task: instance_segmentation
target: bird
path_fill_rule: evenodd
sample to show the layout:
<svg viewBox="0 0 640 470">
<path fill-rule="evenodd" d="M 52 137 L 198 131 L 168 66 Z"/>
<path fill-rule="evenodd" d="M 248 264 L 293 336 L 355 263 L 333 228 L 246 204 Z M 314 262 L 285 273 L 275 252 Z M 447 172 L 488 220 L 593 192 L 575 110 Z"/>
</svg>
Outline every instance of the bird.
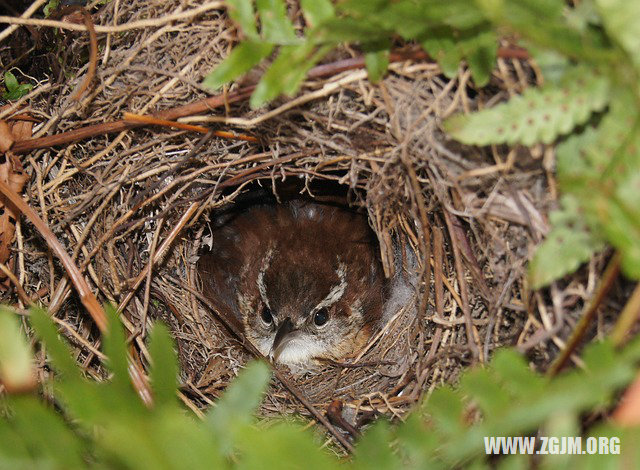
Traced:
<svg viewBox="0 0 640 470">
<path fill-rule="evenodd" d="M 197 263 L 197 270 L 202 282 L 202 292 L 215 308 L 231 313 L 241 326 L 244 337 L 264 355 L 274 362 L 296 367 L 309 367 L 325 359 L 337 361 L 362 349 L 380 325 L 388 287 L 380 260 L 377 239 L 365 215 L 348 208 L 302 200 L 294 200 L 283 203 L 259 204 L 214 219 L 211 231 L 211 247 L 202 253 Z"/>
</svg>

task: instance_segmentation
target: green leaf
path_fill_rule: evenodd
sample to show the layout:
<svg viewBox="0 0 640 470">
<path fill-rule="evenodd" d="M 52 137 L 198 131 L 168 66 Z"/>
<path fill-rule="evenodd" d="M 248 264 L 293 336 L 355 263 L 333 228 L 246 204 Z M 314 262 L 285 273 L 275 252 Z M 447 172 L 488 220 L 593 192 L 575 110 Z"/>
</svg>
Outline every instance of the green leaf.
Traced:
<svg viewBox="0 0 640 470">
<path fill-rule="evenodd" d="M 465 55 L 467 59 L 473 80 L 478 87 L 485 86 L 489 81 L 497 56 L 498 40 L 494 32 L 489 31 L 481 34 L 474 38 L 471 49 Z"/>
<path fill-rule="evenodd" d="M 386 73 L 389 63 L 389 52 L 386 50 L 379 50 L 381 51 L 368 52 L 365 56 L 365 63 L 367 70 L 369 79 L 372 83 L 376 83 L 380 81 Z"/>
<path fill-rule="evenodd" d="M 543 287 L 560 278 L 575 271 L 580 265 L 589 260 L 594 253 L 604 248 L 603 240 L 592 232 L 585 223 L 581 207 L 577 199 L 570 195 L 565 195 L 561 201 L 561 208 L 550 213 L 551 230 L 547 235 L 545 241 L 539 246 L 529 267 L 529 271 L 532 287 L 536 289 Z"/>
<path fill-rule="evenodd" d="M 282 468 L 287 469 L 297 469 L 302 468 L 309 470 L 336 469 L 336 462 L 323 452 L 313 440 L 311 435 L 301 427 L 287 423 L 281 422 L 264 429 L 260 429 L 253 427 L 247 427 L 242 430 L 238 446 L 242 455 L 236 468 L 250 470 L 259 468 L 272 469 Z"/>
<path fill-rule="evenodd" d="M 529 88 L 523 94 L 493 108 L 480 111 L 467 115 L 457 115 L 445 121 L 445 129 L 456 139 L 466 144 L 482 145 L 497 144 L 520 144 L 529 146 L 539 142 L 552 143 L 558 136 L 566 134 L 589 119 L 593 112 L 602 110 L 609 101 L 609 80 L 592 70 L 577 67 L 566 78 L 564 87 L 548 86 L 541 89 Z"/>
<path fill-rule="evenodd" d="M 99 444 L 102 452 L 121 464 L 110 468 L 153 469 L 183 469 L 200 470 L 229 468 L 217 449 L 216 442 L 201 421 L 193 419 L 178 408 L 162 407 L 143 414 L 115 413 L 101 428 Z"/>
<path fill-rule="evenodd" d="M 60 373 L 67 382 L 76 383 L 82 380 L 82 377 L 68 345 L 59 338 L 57 330 L 53 322 L 43 309 L 36 307 L 31 307 L 30 321 L 33 328 L 39 337 L 45 344 L 53 365 L 56 370 Z"/>
<path fill-rule="evenodd" d="M 412 468 L 438 468 L 435 463 L 436 453 L 435 451 L 439 443 L 437 435 L 432 429 L 427 428 L 419 413 L 415 412 L 409 415 L 405 421 L 396 427 L 395 432 L 402 460 L 406 462 L 405 467 Z"/>
<path fill-rule="evenodd" d="M 486 16 L 482 10 L 477 7 L 473 1 L 452 1 L 444 2 L 440 0 L 430 0 L 425 6 L 423 13 L 435 22 L 440 22 L 453 28 L 459 32 L 464 30 L 480 32 L 487 27 Z"/>
<path fill-rule="evenodd" d="M 5 470 L 39 468 L 34 465 L 33 459 L 30 455 L 27 440 L 18 432 L 10 421 L 8 416 L 3 416 L 0 420 L 0 469 Z M 8 414 L 6 398 L 0 398 L 0 408 L 3 412 Z"/>
<path fill-rule="evenodd" d="M 593 0 L 585 0 L 587 1 L 582 1 L 571 8 L 566 9 L 565 16 L 568 26 L 586 34 L 591 26 L 601 26 L 602 24 L 601 18 L 597 13 Z"/>
<path fill-rule="evenodd" d="M 150 333 L 150 340 L 149 351 L 151 356 L 152 364 L 149 376 L 154 395 L 154 401 L 157 406 L 170 405 L 175 405 L 176 401 L 178 368 L 177 359 L 173 349 L 173 342 L 168 330 L 164 324 L 158 322 L 153 327 Z"/>
<path fill-rule="evenodd" d="M 384 10 L 380 11 L 375 18 L 370 18 L 370 15 L 364 15 L 360 20 L 367 20 L 380 24 L 381 30 L 385 30 L 394 31 L 403 38 L 407 40 L 411 40 L 423 36 L 435 28 L 439 22 L 434 23 L 431 18 L 426 14 L 432 10 L 425 10 L 424 3 L 422 5 L 407 1 L 403 2 L 394 2 L 387 5 Z"/>
<path fill-rule="evenodd" d="M 376 469 L 387 469 L 392 470 L 401 468 L 401 463 L 397 457 L 393 452 L 390 445 L 391 439 L 391 433 L 388 422 L 379 419 L 372 427 L 365 432 L 358 442 L 354 456 L 353 463 L 353 468 L 357 470 L 369 470 L 374 462 Z"/>
<path fill-rule="evenodd" d="M 2 97 L 6 100 L 16 100 L 22 97 L 30 92 L 34 85 L 28 84 L 20 84 L 14 74 L 8 71 L 4 73 L 4 80 L 7 91 L 2 93 Z"/>
<path fill-rule="evenodd" d="M 603 229 L 608 240 L 621 251 L 622 255 L 621 264 L 622 270 L 626 276 L 636 280 L 640 280 L 640 229 L 637 209 L 629 206 L 623 201 L 617 198 L 605 199 L 601 199 L 597 209 L 602 217 Z M 637 186 L 638 182 L 636 176 L 635 181 L 628 182 L 620 187 L 628 191 L 633 190 L 638 191 Z"/>
<path fill-rule="evenodd" d="M 596 4 L 601 15 L 605 27 L 607 31 L 620 45 L 629 55 L 637 70 L 640 71 L 640 2 L 636 1 L 622 0 L 596 0 Z"/>
<path fill-rule="evenodd" d="M 520 454 L 522 455 L 510 455 L 500 459 L 497 466 L 498 470 L 526 470 L 530 469 L 529 460 L 528 462 L 529 456 Z"/>
<path fill-rule="evenodd" d="M 473 78 L 477 86 L 483 86 L 489 81 L 496 59 L 498 43 L 495 33 L 488 31 L 467 33 L 463 35 L 450 28 L 439 29 L 435 35 L 431 30 L 426 38 L 421 43 L 422 47 L 436 60 L 448 78 L 456 77 L 460 64 L 463 59 L 467 60 Z"/>
<path fill-rule="evenodd" d="M 27 390 L 35 385 L 35 376 L 33 368 L 33 361 L 31 349 L 23 332 L 21 330 L 17 315 L 2 305 L 0 308 L 0 381 L 6 388 L 9 392 Z"/>
<path fill-rule="evenodd" d="M 256 41 L 258 38 L 255 14 L 252 0 L 227 0 L 228 10 L 229 16 L 235 23 L 239 25 L 244 34 L 249 38 Z"/>
<path fill-rule="evenodd" d="M 228 454 L 239 443 L 238 439 L 245 428 L 253 422 L 253 414 L 261 402 L 263 394 L 270 380 L 271 374 L 268 364 L 256 361 L 248 365 L 231 384 L 213 409 L 206 415 L 206 422 L 216 437 L 220 451 L 224 454 Z"/>
<path fill-rule="evenodd" d="M 299 88 L 308 70 L 320 60 L 328 51 L 329 47 L 323 47 L 314 52 L 314 46 L 310 43 L 306 42 L 296 46 L 284 46 L 280 48 L 280 53 L 263 76 L 251 97 L 250 102 L 251 107 L 255 109 L 274 99 L 281 94 L 293 95 Z"/>
<path fill-rule="evenodd" d="M 561 375 L 552 380 L 546 380 L 541 392 L 515 396 L 506 404 L 501 414 L 485 414 L 482 421 L 468 427 L 460 427 L 454 434 L 444 433 L 442 437 L 443 443 L 440 452 L 450 462 L 458 462 L 484 451 L 483 436 L 516 436 L 531 433 L 553 417 L 563 414 L 567 420 L 577 419 L 578 413 L 596 406 L 607 406 L 619 387 L 633 379 L 635 373 L 634 362 L 621 360 L 610 343 L 594 345 L 589 345 L 585 350 L 586 371 L 576 370 Z M 478 393 L 471 389 L 467 391 L 469 401 L 477 400 Z M 457 413 L 457 421 L 465 419 L 460 409 Z M 454 422 L 455 413 L 446 412 L 450 414 L 449 422 Z M 439 407 L 430 405 L 431 409 L 435 410 Z M 441 402 L 439 406 L 446 406 L 446 402 Z M 437 431 L 442 432 L 443 428 L 438 427 Z"/>
<path fill-rule="evenodd" d="M 534 44 L 525 43 L 524 46 L 529 52 L 534 59 L 541 72 L 545 82 L 558 85 L 566 74 L 570 66 L 570 62 L 567 57 L 555 51 L 538 47 Z"/>
<path fill-rule="evenodd" d="M 274 44 L 289 45 L 298 42 L 296 37 L 294 28 L 291 22 L 287 16 L 286 3 L 282 0 L 256 0 L 257 9 L 261 20 L 261 35 L 263 40 Z"/>
<path fill-rule="evenodd" d="M 601 193 L 594 190 L 599 182 L 609 181 L 634 172 L 632 168 L 640 163 L 630 157 L 627 148 L 633 140 L 632 133 L 634 128 L 640 120 L 640 113 L 637 106 L 628 106 L 637 99 L 628 90 L 615 88 L 612 92 L 609 110 L 602 119 L 597 128 L 587 127 L 584 132 L 569 137 L 566 141 L 559 144 L 557 150 L 557 174 L 563 190 L 573 192 L 588 201 Z M 583 205 L 586 209 L 594 205 L 590 203 Z M 624 169 L 621 165 L 626 164 L 632 167 Z"/>
<path fill-rule="evenodd" d="M 446 37 L 437 38 L 435 37 L 431 37 L 422 41 L 421 45 L 430 56 L 436 60 L 446 77 L 451 79 L 456 76 L 462 59 L 462 53 L 455 42 L 451 39 Z"/>
<path fill-rule="evenodd" d="M 228 468 L 227 462 L 220 452 L 215 440 L 205 425 L 201 421 L 197 421 L 190 416 L 185 415 L 183 410 L 177 408 L 165 408 L 166 411 L 155 417 L 153 423 L 154 429 L 153 438 L 158 449 L 164 449 L 167 455 L 167 461 L 171 463 L 173 468 L 194 470 L 223 469 Z M 144 465 L 140 468 L 150 468 Z"/>
<path fill-rule="evenodd" d="M 12 397 L 8 403 L 13 412 L 12 423 L 16 431 L 20 434 L 31 450 L 33 457 L 45 459 L 56 464 L 54 468 L 84 468 L 84 460 L 82 456 L 84 449 L 82 441 L 72 433 L 60 415 L 52 409 L 46 407 L 34 397 L 26 396 L 22 397 Z"/>
<path fill-rule="evenodd" d="M 460 395 L 452 389 L 445 386 L 434 391 L 430 397 L 426 405 L 426 411 L 430 416 L 438 431 L 442 433 L 446 436 L 454 436 L 462 431 L 463 425 L 462 413 L 464 408 Z"/>
<path fill-rule="evenodd" d="M 608 113 L 604 116 L 597 128 L 588 127 L 583 133 L 569 138 L 566 142 L 558 146 L 557 157 L 558 178 L 563 190 L 572 192 L 579 199 L 582 209 L 581 216 L 595 233 L 599 234 L 622 253 L 622 268 L 626 275 L 640 280 L 640 210 L 638 206 L 638 191 L 640 168 L 640 114 L 638 107 L 630 104 L 636 102 L 636 98 L 628 90 L 621 88 L 613 91 L 612 98 Z"/>
<path fill-rule="evenodd" d="M 273 49 L 273 45 L 268 43 L 249 41 L 245 41 L 234 48 L 228 57 L 211 72 L 203 81 L 203 85 L 214 90 L 244 74 L 260 62 L 270 54 Z"/>
<path fill-rule="evenodd" d="M 49 0 L 43 9 L 46 18 L 47 18 L 56 10 L 59 4 L 59 0 Z"/>
<path fill-rule="evenodd" d="M 9 92 L 11 92 L 15 90 L 19 87 L 19 84 L 17 79 L 13 73 L 9 71 L 8 71 L 4 73 L 4 78 L 5 86 Z"/>
<path fill-rule="evenodd" d="M 487 0 L 477 0 L 475 2 L 494 23 L 495 27 L 513 32 L 522 38 L 543 48 L 555 50 L 572 59 L 579 59 L 587 64 L 597 64 L 604 65 L 609 62 L 614 55 L 601 34 L 591 30 L 586 34 L 568 26 L 564 13 L 565 3 L 555 0 L 530 1 L 512 0 L 507 1 Z"/>
<path fill-rule="evenodd" d="M 501 384 L 503 388 L 513 396 L 529 397 L 543 394 L 546 383 L 540 376 L 530 369 L 523 356 L 515 350 L 502 348 L 495 352 L 494 356 L 491 361 L 491 372 Z"/>
<path fill-rule="evenodd" d="M 615 155 L 610 166 L 610 177 L 615 183 L 612 189 L 608 185 L 603 188 L 604 192 L 596 208 L 596 214 L 600 217 L 606 237 L 622 254 L 621 266 L 624 273 L 629 277 L 636 280 L 640 279 L 640 155 L 640 119 L 637 119 L 631 129 L 627 134 L 622 146 Z"/>
<path fill-rule="evenodd" d="M 460 390 L 468 395 L 472 394 L 474 401 L 484 413 L 486 415 L 499 415 L 505 410 L 510 398 L 507 392 L 502 386 L 502 384 L 494 379 L 486 369 L 479 368 L 467 371 L 462 378 L 460 384 Z"/>
<path fill-rule="evenodd" d="M 583 354 L 583 359 L 588 372 L 587 374 L 571 374 L 575 376 L 579 376 L 584 385 L 589 388 L 590 396 L 585 397 L 585 405 L 606 404 L 608 400 L 612 397 L 617 388 L 629 382 L 635 375 L 637 371 L 636 367 L 632 364 L 628 362 L 618 360 L 618 356 L 611 341 L 603 341 L 590 344 L 585 350 Z"/>
<path fill-rule="evenodd" d="M 98 392 L 106 387 L 90 382 L 84 379 L 78 366 L 74 360 L 71 350 L 65 341 L 60 339 L 56 328 L 49 316 L 41 308 L 31 307 L 30 322 L 38 337 L 44 342 L 53 367 L 59 374 L 55 389 L 59 396 L 64 402 L 71 414 L 87 423 L 97 419 L 105 414 L 112 414 L 117 407 L 108 402 L 114 395 L 107 393 L 102 395 Z M 114 405 L 120 405 L 117 400 Z M 140 402 L 136 396 L 136 402 Z"/>
<path fill-rule="evenodd" d="M 314 37 L 316 41 L 320 42 L 331 43 L 335 45 L 341 42 L 346 41 L 361 42 L 363 37 L 369 42 L 380 40 L 387 40 L 393 31 L 384 27 L 378 22 L 376 18 L 359 20 L 348 17 L 333 17 L 325 20 L 319 28 L 315 32 Z"/>
<path fill-rule="evenodd" d="M 333 5 L 329 0 L 301 0 L 301 7 L 303 11 L 305 19 L 309 26 L 313 27 L 317 26 L 326 20 L 335 16 L 335 13 Z"/>
<path fill-rule="evenodd" d="M 588 430 L 582 441 L 582 450 L 586 452 L 587 446 L 587 440 L 591 437 L 595 439 L 598 444 L 596 447 L 597 453 L 576 456 L 573 468 L 578 468 L 586 470 L 616 470 L 622 468 L 628 464 L 632 468 L 638 468 L 640 461 L 640 448 L 637 444 L 640 440 L 640 426 L 624 427 L 616 426 L 609 420 L 603 420 L 602 423 L 595 426 Z M 606 452 L 599 453 L 599 446 L 602 438 L 606 439 Z"/>
<path fill-rule="evenodd" d="M 381 11 L 389 2 L 388 0 L 345 0 L 337 4 L 341 12 L 353 16 L 363 16 L 372 15 L 372 13 Z"/>
<path fill-rule="evenodd" d="M 107 357 L 106 364 L 113 374 L 111 382 L 113 386 L 119 390 L 123 397 L 133 396 L 137 397 L 131 385 L 129 374 L 129 366 L 127 358 L 128 354 L 125 334 L 115 309 L 109 305 L 105 309 L 109 321 L 107 331 L 103 333 L 103 351 Z"/>
</svg>

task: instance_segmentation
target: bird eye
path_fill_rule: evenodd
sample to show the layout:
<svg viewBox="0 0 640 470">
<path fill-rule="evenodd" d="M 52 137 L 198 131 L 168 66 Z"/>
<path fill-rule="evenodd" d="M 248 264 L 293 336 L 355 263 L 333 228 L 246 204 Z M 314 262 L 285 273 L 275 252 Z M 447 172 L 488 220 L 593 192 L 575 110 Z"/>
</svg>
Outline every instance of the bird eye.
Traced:
<svg viewBox="0 0 640 470">
<path fill-rule="evenodd" d="M 267 325 L 269 325 L 273 322 L 273 318 L 272 314 L 270 310 L 267 306 L 264 306 L 262 311 L 261 314 L 261 318 L 263 322 Z"/>
<path fill-rule="evenodd" d="M 323 326 L 327 322 L 329 318 L 329 314 L 326 308 L 322 308 L 314 314 L 314 318 L 313 319 L 316 326 Z"/>
</svg>

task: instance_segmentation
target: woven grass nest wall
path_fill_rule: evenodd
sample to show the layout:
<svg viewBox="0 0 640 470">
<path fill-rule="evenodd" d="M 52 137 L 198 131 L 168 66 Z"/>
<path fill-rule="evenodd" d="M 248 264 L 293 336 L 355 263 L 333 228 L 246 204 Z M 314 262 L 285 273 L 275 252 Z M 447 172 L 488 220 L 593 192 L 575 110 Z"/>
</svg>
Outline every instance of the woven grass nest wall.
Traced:
<svg viewBox="0 0 640 470">
<path fill-rule="evenodd" d="M 182 399 L 195 410 L 207 407 L 251 357 L 199 297 L 195 264 L 212 211 L 226 205 L 251 188 L 275 189 L 291 180 L 308 189 L 326 180 L 344 186 L 352 203 L 365 211 L 379 239 L 382 261 L 389 274 L 403 262 L 393 244 L 415 251 L 417 266 L 404 265 L 417 280 L 416 290 L 358 360 L 302 375 L 283 374 L 321 411 L 337 398 L 352 412 L 402 414 L 423 395 L 442 382 L 454 382 L 462 367 L 486 360 L 497 347 L 515 344 L 542 368 L 557 354 L 603 269 L 603 259 L 597 257 L 572 278 L 533 295 L 527 288 L 526 263 L 547 231 L 547 213 L 556 204 L 552 149 L 517 150 L 464 148 L 449 140 L 438 125 L 445 116 L 495 103 L 517 93 L 538 79 L 534 65 L 519 59 L 500 59 L 489 88 L 475 90 L 465 69 L 449 81 L 431 60 L 394 61 L 384 81 L 372 85 L 361 68 L 331 71 L 331 65 L 360 55 L 346 47 L 325 60 L 331 73 L 312 75 L 297 97 L 278 100 L 265 109 L 250 110 L 246 99 L 221 99 L 222 106 L 181 120 L 258 137 L 259 143 L 203 137 L 193 132 L 150 126 L 95 136 L 22 154 L 21 160 L 29 179 L 24 194 L 79 265 L 102 301 L 120 305 L 122 321 L 142 364 L 146 361 L 145 339 L 150 323 L 159 318 L 169 324 L 176 338 L 182 369 Z M 80 103 L 68 99 L 86 72 L 87 34 L 66 32 L 55 38 L 65 47 L 63 74 L 44 78 L 22 102 L 38 120 L 35 138 L 122 119 L 123 113 L 151 114 L 197 102 L 211 95 L 199 83 L 228 53 L 235 39 L 234 27 L 217 1 L 109 2 L 93 11 L 96 24 L 122 24 L 145 20 L 147 25 L 99 35 L 100 52 L 96 78 Z M 31 223 L 19 222 L 12 258 L 13 268 L 27 295 L 46 306 L 76 349 L 77 359 L 95 378 L 105 375 L 99 363 L 99 335 L 71 287 L 62 268 Z M 275 379 L 261 410 L 265 414 L 309 411 Z M 1 300 L 14 304 L 21 302 L 14 288 L 7 284 Z M 201 13 L 167 21 L 167 16 L 209 5 Z M 236 91 L 255 82 L 255 76 L 225 91 L 233 98 Z M 4 119 L 15 111 L 4 109 Z"/>
</svg>

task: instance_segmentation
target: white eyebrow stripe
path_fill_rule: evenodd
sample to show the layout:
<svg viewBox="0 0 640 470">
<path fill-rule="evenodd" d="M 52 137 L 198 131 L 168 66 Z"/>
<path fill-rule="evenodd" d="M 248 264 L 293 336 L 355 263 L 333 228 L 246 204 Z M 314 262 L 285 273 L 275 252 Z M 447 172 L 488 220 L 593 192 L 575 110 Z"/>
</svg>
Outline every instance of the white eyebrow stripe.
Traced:
<svg viewBox="0 0 640 470">
<path fill-rule="evenodd" d="M 330 291 L 326 297 L 312 309 L 311 314 L 312 314 L 321 309 L 332 305 L 342 298 L 346 290 L 347 283 L 346 278 L 346 265 L 343 263 L 339 263 L 338 268 L 336 272 L 339 278 L 339 283 L 332 287 Z"/>
<path fill-rule="evenodd" d="M 266 292 L 266 286 L 264 280 L 264 276 L 266 271 L 270 265 L 274 251 L 271 247 L 267 252 L 265 257 L 263 260 L 257 279 L 257 284 L 260 296 L 265 305 L 270 308 Z"/>
</svg>

